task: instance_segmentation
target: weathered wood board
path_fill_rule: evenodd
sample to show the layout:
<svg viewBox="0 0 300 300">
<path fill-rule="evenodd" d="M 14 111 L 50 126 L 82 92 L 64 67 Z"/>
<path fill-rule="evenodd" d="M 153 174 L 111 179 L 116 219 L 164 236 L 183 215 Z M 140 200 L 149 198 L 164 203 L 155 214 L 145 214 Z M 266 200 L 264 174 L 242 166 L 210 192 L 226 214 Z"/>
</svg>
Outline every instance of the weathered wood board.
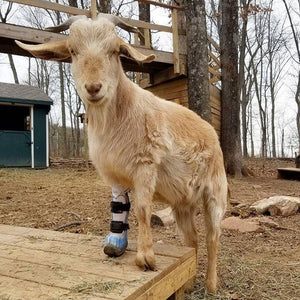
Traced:
<svg viewBox="0 0 300 300">
<path fill-rule="evenodd" d="M 185 283 L 195 276 L 196 270 L 196 257 L 194 249 L 183 247 L 177 247 L 169 245 L 155 245 L 155 249 L 158 270 L 145 272 L 139 269 L 134 263 L 136 252 L 136 242 L 129 242 L 128 251 L 120 258 L 109 258 L 102 252 L 104 239 L 96 236 L 57 232 L 45 230 L 17 227 L 6 225 L 0 225 L 0 299 L 32 299 L 127 299 L 137 300 L 151 299 L 155 300 L 166 299 L 173 294 L 181 296 L 174 299 L 182 299 L 182 288 Z"/>
<path fill-rule="evenodd" d="M 278 178 L 282 179 L 299 180 L 300 180 L 300 168 L 278 168 Z"/>
</svg>

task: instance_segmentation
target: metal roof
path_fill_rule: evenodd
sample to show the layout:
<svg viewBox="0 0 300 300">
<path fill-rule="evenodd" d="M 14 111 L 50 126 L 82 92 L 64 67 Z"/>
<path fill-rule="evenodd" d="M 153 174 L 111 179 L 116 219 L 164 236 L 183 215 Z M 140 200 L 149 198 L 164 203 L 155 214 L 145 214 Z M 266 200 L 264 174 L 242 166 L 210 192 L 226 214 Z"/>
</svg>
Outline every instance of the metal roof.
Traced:
<svg viewBox="0 0 300 300">
<path fill-rule="evenodd" d="M 18 100 L 18 102 L 22 102 L 19 100 L 26 100 L 34 103 L 41 104 L 53 104 L 53 100 L 46 94 L 43 91 L 36 87 L 27 85 L 21 85 L 17 84 L 5 83 L 0 82 L 0 99 L 4 99 L 6 100 L 11 99 Z"/>
</svg>

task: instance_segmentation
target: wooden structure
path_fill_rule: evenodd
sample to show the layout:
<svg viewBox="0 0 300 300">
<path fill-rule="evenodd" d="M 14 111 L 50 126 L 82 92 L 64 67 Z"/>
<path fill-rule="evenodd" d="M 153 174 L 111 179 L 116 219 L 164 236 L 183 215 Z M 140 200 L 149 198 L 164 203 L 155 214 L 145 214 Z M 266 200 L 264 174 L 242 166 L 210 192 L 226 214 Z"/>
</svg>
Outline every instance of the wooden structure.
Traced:
<svg viewBox="0 0 300 300">
<path fill-rule="evenodd" d="M 278 178 L 281 179 L 298 180 L 300 180 L 300 168 L 278 168 Z"/>
<path fill-rule="evenodd" d="M 104 239 L 100 237 L 27 228 L 4 225 L 0 225 L 0 299 L 80 299 L 118 299 L 147 300 L 184 299 L 183 285 L 196 275 L 196 258 L 195 249 L 162 245 L 155 244 L 154 249 L 156 254 L 158 271 L 145 272 L 139 269 L 135 264 L 136 246 L 134 242 L 130 242 L 128 251 L 120 258 L 109 258 L 102 252 Z"/>
<path fill-rule="evenodd" d="M 137 72 L 136 76 L 137 82 L 141 86 L 148 89 L 162 98 L 188 106 L 186 68 L 186 47 L 185 24 L 183 12 L 183 8 L 177 5 L 169 5 L 154 1 L 146 0 L 137 0 L 140 2 L 154 5 L 166 8 L 171 10 L 172 26 L 168 26 L 149 23 L 138 20 L 124 18 L 124 20 L 131 25 L 138 27 L 141 33 L 134 35 L 134 43 L 132 46 L 146 55 L 154 53 L 156 57 L 154 61 L 148 64 L 138 64 L 131 60 L 124 57 L 121 58 L 125 71 L 130 71 Z M 41 43 L 58 40 L 67 38 L 65 34 L 61 34 L 53 33 L 33 28 L 24 27 L 16 25 L 0 23 L 0 52 L 28 56 L 31 54 L 16 46 L 13 40 L 19 40 L 26 43 Z M 218 133 L 220 132 L 221 116 L 221 103 L 220 91 L 216 86 L 221 79 L 220 71 L 221 67 L 219 59 L 220 48 L 216 42 L 208 36 L 209 47 L 208 52 L 210 59 L 209 64 L 211 101 L 212 113 L 212 123 Z M 62 12 L 72 15 L 84 15 L 94 18 L 97 16 L 96 5 L 96 0 L 91 0 L 91 9 L 89 10 L 72 7 L 44 0 L 6 0 L 8 1 L 40 8 Z M 151 42 L 151 31 L 158 31 L 171 33 L 173 38 L 173 52 L 169 52 L 153 49 Z M 139 73 L 147 73 L 147 76 L 143 76 Z"/>
</svg>

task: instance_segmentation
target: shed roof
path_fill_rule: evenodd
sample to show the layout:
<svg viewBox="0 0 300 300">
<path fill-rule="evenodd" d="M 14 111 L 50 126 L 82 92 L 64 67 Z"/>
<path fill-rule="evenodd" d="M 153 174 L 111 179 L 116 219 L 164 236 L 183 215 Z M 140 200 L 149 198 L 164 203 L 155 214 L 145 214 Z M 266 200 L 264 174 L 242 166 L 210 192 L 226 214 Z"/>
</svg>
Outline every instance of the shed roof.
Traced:
<svg viewBox="0 0 300 300">
<path fill-rule="evenodd" d="M 0 99 L 6 101 L 10 99 L 19 100 L 16 102 L 20 102 L 24 100 L 27 102 L 35 103 L 40 104 L 48 104 L 46 105 L 53 104 L 53 103 L 52 99 L 46 94 L 42 91 L 39 88 L 27 85 L 21 85 L 17 84 L 5 83 L 0 82 Z"/>
</svg>

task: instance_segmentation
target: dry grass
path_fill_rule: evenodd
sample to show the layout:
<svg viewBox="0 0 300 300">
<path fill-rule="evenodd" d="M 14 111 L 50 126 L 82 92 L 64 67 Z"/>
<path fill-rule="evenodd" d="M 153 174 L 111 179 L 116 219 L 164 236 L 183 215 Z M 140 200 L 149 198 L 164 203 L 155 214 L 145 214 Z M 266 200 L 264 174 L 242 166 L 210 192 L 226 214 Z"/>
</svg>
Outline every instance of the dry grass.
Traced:
<svg viewBox="0 0 300 300">
<path fill-rule="evenodd" d="M 124 284 L 118 281 L 98 281 L 100 282 L 89 283 L 85 283 L 77 285 L 71 288 L 71 292 L 75 293 L 90 294 L 95 294 L 99 293 L 104 294 L 115 293 L 122 294 L 124 290 Z"/>
</svg>

